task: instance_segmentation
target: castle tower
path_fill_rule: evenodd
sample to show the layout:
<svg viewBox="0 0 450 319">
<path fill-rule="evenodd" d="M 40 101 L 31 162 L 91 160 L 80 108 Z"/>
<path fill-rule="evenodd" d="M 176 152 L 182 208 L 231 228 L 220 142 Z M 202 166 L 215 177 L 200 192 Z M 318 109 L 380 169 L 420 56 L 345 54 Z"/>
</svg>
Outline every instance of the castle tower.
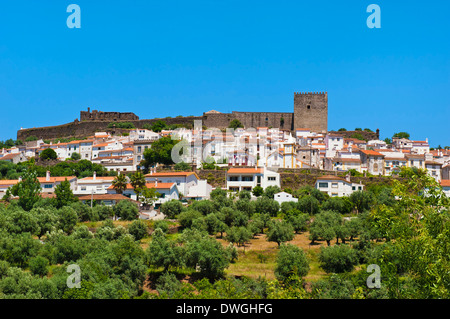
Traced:
<svg viewBox="0 0 450 319">
<path fill-rule="evenodd" d="M 317 132 L 327 132 L 328 108 L 328 103 L 327 92 L 307 92 L 309 93 L 294 92 L 294 131 L 298 128 L 307 128 Z"/>
</svg>

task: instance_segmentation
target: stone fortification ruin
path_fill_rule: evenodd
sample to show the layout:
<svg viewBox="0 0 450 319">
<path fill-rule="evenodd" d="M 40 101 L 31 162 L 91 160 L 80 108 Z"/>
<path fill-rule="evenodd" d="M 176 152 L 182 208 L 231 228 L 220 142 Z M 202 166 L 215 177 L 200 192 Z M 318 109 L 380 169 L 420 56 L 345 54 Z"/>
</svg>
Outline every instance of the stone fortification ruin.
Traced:
<svg viewBox="0 0 450 319">
<path fill-rule="evenodd" d="M 111 131 L 108 125 L 114 122 L 130 122 L 137 128 L 141 128 L 146 124 L 152 124 L 158 120 L 164 120 L 168 125 L 175 124 L 183 125 L 189 127 L 193 127 L 195 120 L 201 120 L 204 126 L 222 129 L 229 127 L 231 120 L 238 119 L 245 128 L 270 127 L 293 131 L 298 128 L 307 128 L 317 132 L 327 132 L 328 116 L 328 101 L 327 92 L 294 92 L 294 99 L 293 112 L 250 112 L 234 111 L 231 113 L 223 113 L 216 111 L 205 112 L 202 116 L 196 116 L 168 118 L 141 119 L 133 113 L 129 112 L 105 112 L 94 110 L 80 111 L 80 118 L 70 123 L 54 126 L 22 129 L 17 132 L 17 139 L 24 141 L 28 137 L 32 136 L 42 139 L 50 139 L 72 137 L 85 137 L 90 136 L 99 131 Z"/>
</svg>

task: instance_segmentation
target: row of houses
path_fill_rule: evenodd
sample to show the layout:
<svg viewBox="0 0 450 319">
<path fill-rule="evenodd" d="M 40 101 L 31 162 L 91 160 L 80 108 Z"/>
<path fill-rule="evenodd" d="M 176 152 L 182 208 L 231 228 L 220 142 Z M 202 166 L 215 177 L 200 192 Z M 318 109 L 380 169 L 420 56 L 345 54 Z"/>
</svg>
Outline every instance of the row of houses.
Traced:
<svg viewBox="0 0 450 319">
<path fill-rule="evenodd" d="M 59 159 L 64 160 L 77 153 L 83 158 L 99 164 L 111 171 L 126 173 L 138 170 L 146 150 L 150 148 L 155 141 L 164 136 L 185 140 L 188 151 L 183 153 L 182 160 L 200 166 L 208 159 L 212 159 L 221 166 L 229 166 L 226 179 L 227 189 L 232 191 L 249 190 L 256 186 L 266 187 L 273 185 L 280 186 L 280 177 L 275 171 L 279 168 L 313 168 L 341 172 L 352 170 L 375 175 L 391 175 L 399 172 L 402 167 L 414 167 L 424 169 L 442 185 L 446 185 L 450 179 L 450 150 L 430 150 L 428 140 L 418 141 L 395 137 L 390 145 L 380 140 L 365 141 L 354 138 L 346 138 L 337 133 L 316 133 L 307 128 L 298 128 L 294 132 L 265 127 L 253 129 L 240 128 L 226 131 L 182 128 L 175 130 L 162 131 L 158 133 L 143 129 L 130 130 L 127 136 L 112 136 L 105 132 L 99 132 L 83 140 L 78 140 L 65 143 L 46 143 L 42 140 L 27 142 L 25 144 L 0 151 L 0 160 L 18 163 L 39 155 L 43 151 L 48 148 L 54 149 Z M 176 185 L 178 197 L 197 199 L 206 198 L 211 187 L 204 181 L 197 178 L 194 187 L 182 187 L 175 175 L 157 176 L 153 170 L 147 178 L 149 183 L 158 183 L 162 193 L 162 186 L 167 183 Z M 92 194 L 94 188 L 95 194 L 104 195 L 111 193 L 110 185 L 112 179 L 77 180 L 74 192 L 81 196 Z M 316 187 L 334 196 L 349 194 L 348 190 L 336 191 L 336 187 L 327 189 L 323 180 L 321 186 Z M 123 194 L 133 197 L 132 191 L 127 189 Z M 42 189 L 52 190 L 52 186 L 47 183 Z M 349 184 L 341 189 L 359 187 Z M 337 184 L 329 180 L 328 186 Z M 175 193 L 174 189 L 163 194 Z"/>
<path fill-rule="evenodd" d="M 38 178 L 41 188 L 42 197 L 55 197 L 55 190 L 58 185 L 67 180 L 73 193 L 83 202 L 90 203 L 94 201 L 101 202 L 107 205 L 113 205 L 122 200 L 128 200 L 139 203 L 139 199 L 132 186 L 129 182 L 121 193 L 117 193 L 113 186 L 114 177 L 108 176 L 97 176 L 95 172 L 93 176 L 79 179 L 75 176 L 56 177 L 52 176 L 47 172 L 46 176 Z M 153 189 L 160 195 L 153 203 L 156 208 L 167 201 L 184 199 L 193 200 L 209 199 L 212 187 L 206 180 L 202 180 L 195 172 L 158 172 L 151 170 L 150 174 L 145 174 L 146 187 Z M 243 190 L 251 191 L 257 186 L 264 188 L 271 186 L 280 186 L 280 174 L 266 168 L 248 168 L 231 167 L 226 174 L 226 189 L 236 193 Z M 330 196 L 349 196 L 353 191 L 363 190 L 364 185 L 352 183 L 349 178 L 344 179 L 336 176 L 326 175 L 317 179 L 316 188 Z M 17 184 L 21 179 L 13 180 L 0 180 L 0 198 L 6 194 L 7 189 Z M 282 192 L 275 195 L 275 199 L 280 203 L 289 200 L 295 200 L 291 195 Z"/>
<path fill-rule="evenodd" d="M 212 158 L 217 163 L 224 163 L 229 166 L 254 166 L 270 168 L 313 168 L 338 171 L 346 171 L 352 169 L 362 173 L 367 172 L 374 175 L 390 175 L 398 172 L 402 166 L 426 169 L 437 181 L 450 178 L 450 150 L 430 150 L 428 140 L 418 141 L 394 138 L 391 145 L 379 140 L 364 141 L 353 138 L 346 138 L 336 133 L 317 133 L 305 128 L 300 128 L 293 132 L 275 128 L 259 127 L 255 129 L 240 129 L 225 131 L 180 128 L 172 131 L 153 132 L 145 129 L 130 130 L 129 136 L 113 136 L 102 131 L 84 140 L 78 140 L 65 143 L 45 143 L 42 139 L 0 151 L 0 161 L 4 160 L 17 163 L 39 155 L 43 151 L 48 148 L 55 150 L 59 160 L 66 160 L 76 152 L 83 158 L 102 165 L 110 171 L 126 172 L 135 171 L 140 168 L 140 163 L 144 158 L 144 152 L 152 146 L 153 142 L 164 136 L 185 140 L 188 150 L 182 157 L 183 161 L 199 166 L 208 159 Z"/>
</svg>

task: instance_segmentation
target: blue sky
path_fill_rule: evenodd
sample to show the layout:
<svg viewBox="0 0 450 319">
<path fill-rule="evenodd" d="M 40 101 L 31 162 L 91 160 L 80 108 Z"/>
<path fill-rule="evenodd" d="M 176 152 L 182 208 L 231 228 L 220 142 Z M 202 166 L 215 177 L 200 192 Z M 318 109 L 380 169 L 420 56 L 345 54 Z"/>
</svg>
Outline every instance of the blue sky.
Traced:
<svg viewBox="0 0 450 319">
<path fill-rule="evenodd" d="M 200 1 L 97 1 L 93 0 L 23 1 L 2 1 L 0 8 L 0 92 L 1 118 L 0 140 L 15 138 L 17 129 L 68 123 L 79 117 L 79 111 L 88 108 L 109 111 L 133 112 L 143 118 L 201 114 L 212 109 L 223 112 L 238 111 L 276 111 L 293 112 L 293 93 L 297 91 L 328 91 L 329 129 L 379 128 L 383 139 L 399 131 L 407 131 L 416 140 L 429 139 L 431 146 L 450 145 L 448 122 L 450 115 L 450 2 L 442 0 L 417 1 L 393 0 L 299 1 L 250 1 L 246 0 Z M 73 2 L 81 7 L 81 29 L 68 29 L 66 7 Z M 366 7 L 373 2 L 381 7 L 381 29 L 368 29 Z"/>
</svg>

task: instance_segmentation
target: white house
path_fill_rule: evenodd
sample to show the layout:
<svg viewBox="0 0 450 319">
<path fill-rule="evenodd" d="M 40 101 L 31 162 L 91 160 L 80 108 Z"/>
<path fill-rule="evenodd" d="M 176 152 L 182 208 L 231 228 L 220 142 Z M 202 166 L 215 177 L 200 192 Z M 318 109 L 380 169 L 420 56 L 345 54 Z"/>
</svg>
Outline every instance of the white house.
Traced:
<svg viewBox="0 0 450 319">
<path fill-rule="evenodd" d="M 371 174 L 375 175 L 384 174 L 384 159 L 385 155 L 381 153 L 374 150 L 360 150 L 361 158 L 361 170 L 363 171 L 367 171 Z"/>
<path fill-rule="evenodd" d="M 412 141 L 412 145 L 411 150 L 412 153 L 421 154 L 429 153 L 430 149 L 428 141 L 428 137 L 425 141 Z"/>
<path fill-rule="evenodd" d="M 160 194 L 160 199 L 159 197 L 153 204 L 161 204 L 167 201 L 174 199 L 179 200 L 179 192 L 177 187 L 175 183 L 152 182 L 148 182 L 144 185 L 151 190 L 152 188 L 156 190 L 156 192 Z M 121 195 L 123 195 L 134 200 L 138 200 L 136 194 L 132 185 L 128 183 L 126 188 Z M 108 194 L 117 194 L 112 185 L 107 190 Z"/>
<path fill-rule="evenodd" d="M 77 186 L 77 177 L 75 176 L 63 176 L 51 177 L 49 171 L 46 172 L 46 177 L 38 177 L 38 180 L 40 183 L 42 190 L 43 193 L 52 193 L 54 192 L 56 187 L 66 180 L 69 181 L 72 192 L 76 190 Z"/>
<path fill-rule="evenodd" d="M 336 151 L 341 150 L 344 146 L 344 139 L 341 135 L 335 134 L 327 134 L 325 138 L 326 153 L 326 157 L 333 157 L 336 155 Z"/>
<path fill-rule="evenodd" d="M 161 183 L 175 183 L 182 197 L 188 197 L 194 199 L 205 199 L 209 198 L 209 195 L 212 190 L 212 186 L 201 180 L 195 172 L 155 172 L 151 171 L 150 173 L 145 175 L 145 179 L 149 182 L 153 182 L 157 181 Z"/>
<path fill-rule="evenodd" d="M 429 175 L 432 176 L 438 183 L 441 179 L 441 173 L 442 165 L 444 164 L 434 161 L 425 161 L 425 167 Z"/>
<path fill-rule="evenodd" d="M 0 199 L 4 196 L 8 188 L 9 188 L 15 185 L 20 181 L 18 180 L 0 180 Z"/>
<path fill-rule="evenodd" d="M 226 176 L 227 189 L 233 191 L 238 192 L 244 190 L 252 191 L 253 187 L 258 186 L 265 188 L 269 186 L 276 186 L 280 187 L 280 174 L 276 172 L 270 170 L 264 167 L 260 168 L 256 167 L 252 168 L 247 168 L 233 167 L 228 170 Z"/>
<path fill-rule="evenodd" d="M 78 181 L 76 190 L 74 192 L 75 195 L 100 194 L 106 194 L 108 189 L 112 184 L 115 176 L 97 177 L 95 171 L 93 177 L 88 177 L 80 179 Z"/>
<path fill-rule="evenodd" d="M 86 204 L 91 204 L 91 202 L 96 201 L 98 205 L 99 203 L 104 205 L 107 206 L 113 206 L 123 200 L 131 201 L 132 202 L 137 203 L 136 201 L 129 198 L 123 195 L 119 194 L 92 194 L 90 195 L 83 195 L 79 197 L 80 201 Z"/>
<path fill-rule="evenodd" d="M 212 185 L 208 184 L 206 180 L 198 180 L 198 181 L 197 185 L 196 185 L 189 187 L 187 195 L 184 195 L 184 197 L 193 200 L 199 200 L 208 199 L 210 198 L 210 194 L 212 190 Z"/>
<path fill-rule="evenodd" d="M 349 179 L 350 178 L 346 179 L 339 177 L 331 175 L 325 175 L 317 178 L 315 186 L 317 189 L 328 194 L 329 196 L 334 197 L 338 197 L 347 196 L 351 195 L 354 191 L 364 190 L 364 185 L 356 183 L 352 183 Z"/>
<path fill-rule="evenodd" d="M 131 140 L 149 140 L 154 141 L 160 138 L 160 135 L 157 133 L 150 130 L 144 129 L 134 129 L 136 130 L 132 130 L 129 132 L 129 136 Z"/>
<path fill-rule="evenodd" d="M 293 195 L 285 192 L 280 192 L 275 194 L 274 195 L 274 200 L 278 202 L 280 205 L 284 202 L 298 202 L 298 199 L 293 197 Z"/>
</svg>

